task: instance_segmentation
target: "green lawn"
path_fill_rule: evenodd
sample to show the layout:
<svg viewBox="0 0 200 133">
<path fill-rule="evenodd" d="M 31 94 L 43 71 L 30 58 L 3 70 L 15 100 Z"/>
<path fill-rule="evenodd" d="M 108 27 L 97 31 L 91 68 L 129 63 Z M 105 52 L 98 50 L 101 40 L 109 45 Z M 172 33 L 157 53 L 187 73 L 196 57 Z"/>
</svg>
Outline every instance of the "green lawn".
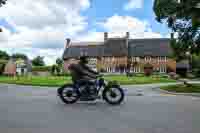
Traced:
<svg viewBox="0 0 200 133">
<path fill-rule="evenodd" d="M 169 86 L 161 87 L 161 89 L 166 90 L 171 92 L 182 93 L 200 93 L 200 84 L 191 84 L 190 86 L 186 86 L 182 84 L 183 85 L 175 85 Z"/>
<path fill-rule="evenodd" d="M 71 78 L 69 77 L 52 77 L 54 76 L 46 77 L 36 77 L 32 76 L 34 77 L 21 77 L 17 78 L 7 77 L 0 77 L 0 83 L 17 84 L 25 85 L 42 86 L 60 86 L 66 83 L 70 83 L 71 82 Z M 140 76 L 128 78 L 125 76 L 115 75 L 111 75 L 109 76 L 105 76 L 105 79 L 109 81 L 116 81 L 123 85 L 138 84 L 145 84 L 156 83 L 160 83 L 177 82 L 174 80 L 162 77 L 157 78 L 153 77 L 148 77 Z"/>
</svg>

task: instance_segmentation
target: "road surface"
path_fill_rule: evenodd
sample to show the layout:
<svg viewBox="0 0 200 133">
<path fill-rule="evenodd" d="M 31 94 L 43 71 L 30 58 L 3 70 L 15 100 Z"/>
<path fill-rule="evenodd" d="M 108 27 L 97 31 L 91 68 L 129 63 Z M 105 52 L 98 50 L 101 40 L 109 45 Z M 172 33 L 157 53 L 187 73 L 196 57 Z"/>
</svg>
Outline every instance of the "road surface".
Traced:
<svg viewBox="0 0 200 133">
<path fill-rule="evenodd" d="M 200 133 L 200 98 L 192 97 L 168 95 L 157 92 L 151 89 L 154 85 L 127 86 L 124 88 L 133 89 L 135 94 L 142 92 L 143 96 L 127 96 L 125 102 L 119 106 L 111 106 L 101 101 L 87 103 L 85 102 L 80 102 L 73 105 L 66 105 L 61 102 L 56 95 L 56 88 L 47 88 L 33 87 L 10 85 L 0 85 L 0 132 L 3 133 Z"/>
</svg>

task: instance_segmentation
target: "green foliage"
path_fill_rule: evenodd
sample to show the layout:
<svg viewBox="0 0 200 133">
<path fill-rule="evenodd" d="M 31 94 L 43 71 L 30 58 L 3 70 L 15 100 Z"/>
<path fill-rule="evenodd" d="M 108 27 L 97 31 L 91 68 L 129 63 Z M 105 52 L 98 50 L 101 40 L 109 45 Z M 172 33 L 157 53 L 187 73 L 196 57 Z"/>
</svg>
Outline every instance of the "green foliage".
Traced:
<svg viewBox="0 0 200 133">
<path fill-rule="evenodd" d="M 162 87 L 161 88 L 161 89 L 173 92 L 182 93 L 200 93 L 200 84 L 192 84 L 188 86 L 186 85 L 173 85 Z"/>
<path fill-rule="evenodd" d="M 66 76 L 52 76 L 44 77 L 34 76 L 29 78 L 25 77 L 14 78 L 6 77 L 1 77 L 0 75 L 0 83 L 18 84 L 25 85 L 42 86 L 62 86 L 62 85 L 67 83 L 71 83 L 71 78 L 72 77 L 64 75 Z M 166 78 L 162 78 L 144 77 L 128 77 L 120 75 L 112 75 L 110 76 L 108 75 L 104 78 L 108 81 L 116 81 L 121 84 L 125 85 L 130 84 L 141 84 L 158 83 L 164 83 L 175 82 L 175 80 L 173 80 Z"/>
<path fill-rule="evenodd" d="M 1 59 L 6 60 L 10 59 L 9 58 L 9 56 L 5 51 L 1 51 L 0 49 L 0 59 L 3 60 Z"/>
<path fill-rule="evenodd" d="M 200 17 L 199 15 L 200 9 L 195 8 L 196 6 L 199 2 L 199 0 L 185 0 L 180 3 L 179 3 L 175 0 L 155 0 L 154 2 L 154 6 L 153 8 L 156 15 L 156 19 L 160 22 L 164 22 L 168 24 L 169 28 L 171 28 L 173 32 L 177 32 L 178 34 L 178 38 L 174 41 L 172 45 L 176 47 L 176 49 L 181 49 L 176 52 L 177 57 L 184 57 L 186 52 L 190 52 L 191 54 L 200 52 L 200 24 L 196 24 L 196 22 L 194 26 L 194 19 L 199 19 Z"/>
<path fill-rule="evenodd" d="M 52 66 L 33 66 L 32 69 L 33 72 L 47 72 L 45 71 L 51 72 L 52 68 Z"/>
<path fill-rule="evenodd" d="M 15 59 L 24 59 L 25 60 L 29 58 L 24 54 L 20 53 L 16 53 L 12 55 L 12 58 Z"/>
<path fill-rule="evenodd" d="M 200 55 L 193 55 L 192 57 L 192 61 L 191 62 L 193 74 L 197 77 L 200 77 Z"/>
<path fill-rule="evenodd" d="M 59 66 L 62 66 L 64 62 L 63 61 L 61 58 L 57 58 L 56 60 L 56 64 Z"/>
<path fill-rule="evenodd" d="M 199 68 L 200 70 L 200 55 L 192 55 L 192 67 L 195 68 Z"/>
<path fill-rule="evenodd" d="M 4 71 L 5 67 L 5 64 L 0 64 L 0 75 L 2 75 Z"/>
<path fill-rule="evenodd" d="M 0 7 L 3 5 L 5 5 L 7 0 L 0 0 Z"/>
<path fill-rule="evenodd" d="M 0 75 L 2 75 L 4 71 L 6 64 L 8 61 L 6 60 L 0 60 Z"/>
<path fill-rule="evenodd" d="M 144 66 L 144 68 L 149 68 L 153 69 L 153 65 L 149 63 L 146 63 Z"/>
<path fill-rule="evenodd" d="M 144 72 L 145 76 L 149 76 L 153 74 L 153 65 L 149 63 L 146 63 L 144 66 Z"/>
<path fill-rule="evenodd" d="M 45 66 L 44 57 L 38 56 L 32 60 L 32 65 L 35 66 Z"/>
</svg>

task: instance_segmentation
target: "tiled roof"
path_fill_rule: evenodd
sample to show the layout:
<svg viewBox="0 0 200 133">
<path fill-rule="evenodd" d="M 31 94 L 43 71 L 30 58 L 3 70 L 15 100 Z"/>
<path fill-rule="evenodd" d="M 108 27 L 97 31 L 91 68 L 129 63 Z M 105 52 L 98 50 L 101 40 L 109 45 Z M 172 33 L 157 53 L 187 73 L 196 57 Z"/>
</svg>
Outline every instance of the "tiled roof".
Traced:
<svg viewBox="0 0 200 133">
<path fill-rule="evenodd" d="M 63 56 L 64 59 L 71 58 L 77 58 L 84 55 L 87 56 L 93 57 L 110 56 L 126 56 L 128 55 L 128 51 L 129 49 L 130 55 L 131 56 L 169 56 L 172 54 L 172 50 L 170 46 L 170 40 L 168 39 L 131 39 L 128 41 L 129 45 L 129 48 L 127 48 L 127 44 L 126 46 L 127 41 L 126 38 L 109 38 L 105 43 L 99 42 L 88 42 L 72 43 L 69 48 L 65 49 Z"/>
<path fill-rule="evenodd" d="M 65 49 L 63 56 L 64 59 L 71 58 L 80 58 L 78 57 L 85 55 L 83 56 L 97 57 L 102 55 L 103 49 L 103 45 L 92 45 L 90 44 L 92 43 L 88 43 L 91 45 L 71 45 L 68 49 Z"/>
<path fill-rule="evenodd" d="M 127 49 L 127 45 L 126 44 L 127 40 L 125 38 L 119 39 L 119 38 L 117 39 L 113 38 L 115 39 L 111 38 L 113 39 L 109 39 L 105 42 L 104 46 L 104 49 L 103 56 L 127 56 L 127 51 L 128 53 Z"/>
<path fill-rule="evenodd" d="M 172 50 L 170 44 L 170 40 L 168 39 L 134 39 L 136 40 L 132 39 L 134 40 L 129 40 L 129 48 L 130 56 L 170 56 L 172 54 Z"/>
</svg>

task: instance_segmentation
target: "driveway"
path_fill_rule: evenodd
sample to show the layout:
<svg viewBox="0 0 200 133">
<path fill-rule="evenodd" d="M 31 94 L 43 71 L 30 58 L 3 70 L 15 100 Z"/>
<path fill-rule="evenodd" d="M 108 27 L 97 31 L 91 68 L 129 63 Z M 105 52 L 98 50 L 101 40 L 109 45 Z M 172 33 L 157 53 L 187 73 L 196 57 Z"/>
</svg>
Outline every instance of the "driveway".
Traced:
<svg viewBox="0 0 200 133">
<path fill-rule="evenodd" d="M 22 86 L 10 85 L 0 85 L 0 132 L 5 133 L 64 133 L 62 132 L 71 133 L 199 133 L 200 129 L 199 122 L 200 124 L 200 98 L 181 96 L 165 95 L 155 91 L 151 88 L 155 85 L 133 86 L 123 86 L 128 90 L 133 89 L 135 93 L 142 92 L 144 96 L 127 96 L 125 102 L 119 106 L 111 106 L 101 101 L 87 103 L 85 102 L 80 102 L 73 105 L 65 105 L 56 97 L 56 88 L 46 88 Z"/>
</svg>

